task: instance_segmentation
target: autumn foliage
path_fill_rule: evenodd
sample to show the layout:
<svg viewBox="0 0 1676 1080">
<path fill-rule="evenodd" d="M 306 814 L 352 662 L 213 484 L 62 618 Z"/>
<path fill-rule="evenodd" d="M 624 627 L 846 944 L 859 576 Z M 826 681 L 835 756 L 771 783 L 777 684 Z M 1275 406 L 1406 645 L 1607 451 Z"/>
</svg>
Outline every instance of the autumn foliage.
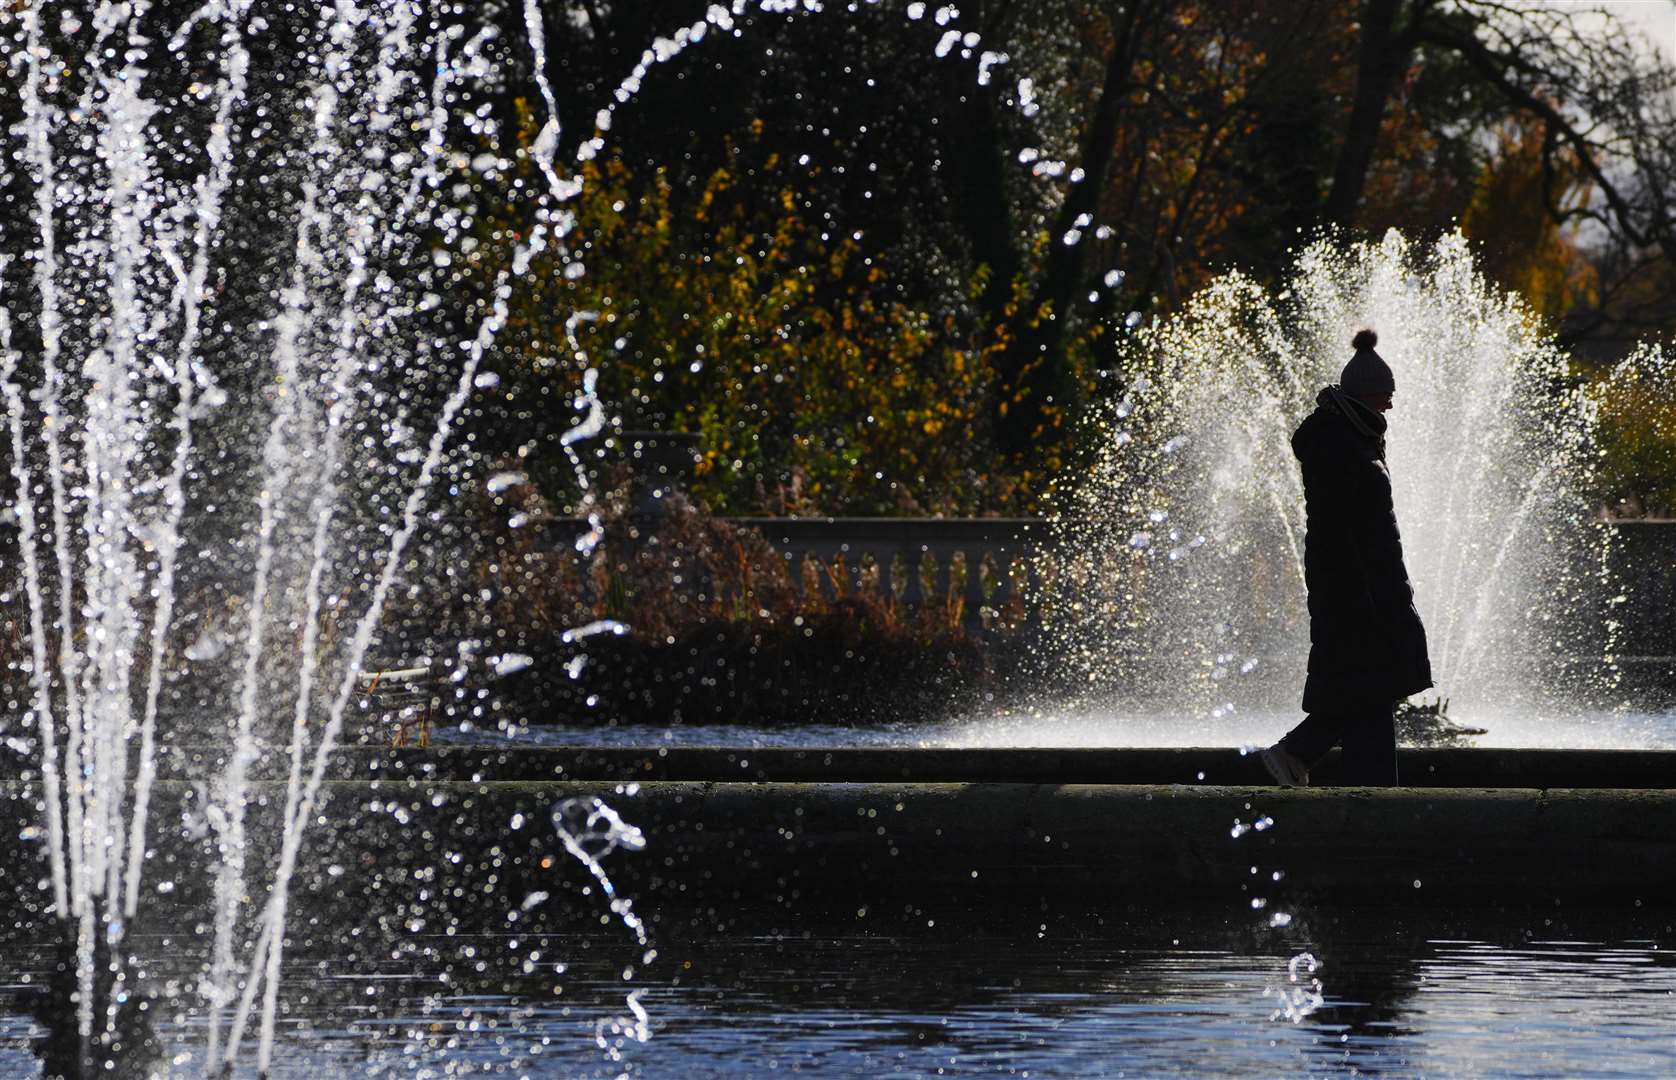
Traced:
<svg viewBox="0 0 1676 1080">
<path fill-rule="evenodd" d="M 536 261 L 517 297 L 506 335 L 508 360 L 524 395 L 559 403 L 572 393 L 586 365 L 597 365 L 601 392 L 626 427 L 698 432 L 701 456 L 690 491 L 713 510 L 727 513 L 970 514 L 1025 505 L 1018 475 L 993 469 L 985 413 L 993 385 L 991 358 L 1004 336 L 916 306 L 901 296 L 860 231 L 843 234 L 810 220 L 796 185 L 787 177 L 770 206 L 755 203 L 737 181 L 748 173 L 755 189 L 782 173 L 782 159 L 754 135 L 728 150 L 727 164 L 709 174 L 695 198 L 683 199 L 663 169 L 638 177 L 615 157 L 584 163 L 572 243 L 582 249 L 580 273 L 552 252 Z M 573 323 L 578 311 L 598 316 Z"/>
<path fill-rule="evenodd" d="M 486 416 L 484 446 L 520 456 L 561 499 L 570 467 L 555 446 L 584 370 L 596 368 L 608 410 L 626 427 L 698 432 L 703 456 L 692 492 L 716 513 L 955 514 L 1036 512 L 1054 478 L 1076 463 L 1079 420 L 1124 390 L 1123 343 L 1130 331 L 1181 310 L 1195 292 L 1231 269 L 1273 283 L 1296 248 L 1326 231 L 1351 239 L 1397 227 L 1421 243 L 1458 227 L 1474 241 L 1488 276 L 1524 299 L 1579 357 L 1576 380 L 1596 380 L 1639 339 L 1671 331 L 1676 218 L 1668 194 L 1676 177 L 1669 71 L 1609 18 L 1590 30 L 1574 5 L 1435 4 L 1425 0 L 1086 3 L 1075 0 L 914 13 L 888 5 L 826 5 L 821 14 L 767 6 L 738 14 L 738 26 L 648 68 L 631 102 L 616 95 L 662 5 L 629 0 L 549 23 L 549 53 L 567 58 L 558 112 L 573 119 L 615 109 L 609 133 L 571 124 L 557 150 L 582 185 L 564 257 L 549 250 L 518 283 L 501 349 L 510 387 L 504 422 Z M 484 270 L 503 262 L 534 216 L 531 103 L 513 92 L 495 103 L 497 153 L 516 165 L 477 189 Z M 599 135 L 603 151 L 576 164 L 578 145 Z"/>
</svg>

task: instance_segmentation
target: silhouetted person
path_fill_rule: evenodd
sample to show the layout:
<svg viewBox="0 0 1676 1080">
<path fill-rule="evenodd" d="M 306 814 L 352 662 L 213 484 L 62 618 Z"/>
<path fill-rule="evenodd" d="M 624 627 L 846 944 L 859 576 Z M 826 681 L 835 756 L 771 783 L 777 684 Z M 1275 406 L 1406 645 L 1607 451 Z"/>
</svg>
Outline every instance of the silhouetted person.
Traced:
<svg viewBox="0 0 1676 1080">
<path fill-rule="evenodd" d="M 1414 604 L 1395 517 L 1384 440 L 1395 387 L 1392 370 L 1374 350 L 1377 334 L 1364 329 L 1353 337 L 1354 355 L 1342 371 L 1339 384 L 1322 389 L 1315 409 L 1294 432 L 1291 445 L 1301 465 L 1306 501 L 1305 576 L 1308 595 L 1311 647 L 1302 704 L 1307 717 L 1278 743 L 1260 753 L 1266 769 L 1279 784 L 1308 784 L 1308 770 L 1335 745 L 1342 744 L 1343 782 L 1356 785 L 1398 784 L 1394 712 L 1397 702 L 1433 685 L 1424 630 Z"/>
</svg>

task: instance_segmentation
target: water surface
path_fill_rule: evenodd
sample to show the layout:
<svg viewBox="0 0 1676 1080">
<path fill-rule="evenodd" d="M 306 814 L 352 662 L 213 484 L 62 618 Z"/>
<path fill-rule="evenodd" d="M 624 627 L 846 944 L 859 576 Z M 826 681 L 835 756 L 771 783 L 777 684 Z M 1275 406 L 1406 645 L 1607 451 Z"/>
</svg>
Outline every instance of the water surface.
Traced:
<svg viewBox="0 0 1676 1080">
<path fill-rule="evenodd" d="M 1343 912 L 1302 910 L 1287 931 L 1268 930 L 1242 911 L 946 912 L 929 905 L 891 912 L 659 912 L 652 924 L 657 957 L 642 969 L 633 942 L 604 926 L 538 934 L 414 935 L 300 943 L 284 984 L 275 1076 L 645 1076 L 1015 1077 L 1336 1075 L 1579 1077 L 1676 1075 L 1676 960 L 1669 914 Z M 203 1026 L 192 991 L 190 941 L 134 941 L 158 997 L 154 1000 L 155 1076 L 195 1076 Z M 0 1076 L 33 1076 L 46 1029 L 30 1011 L 52 960 L 43 946 L 8 947 L 0 967 Z M 1296 1022 L 1274 1016 L 1291 957 L 1306 950 L 1318 958 L 1324 1005 Z M 649 1020 L 647 1042 L 612 1033 L 611 1020 L 631 1017 L 624 996 L 635 989 Z"/>
</svg>

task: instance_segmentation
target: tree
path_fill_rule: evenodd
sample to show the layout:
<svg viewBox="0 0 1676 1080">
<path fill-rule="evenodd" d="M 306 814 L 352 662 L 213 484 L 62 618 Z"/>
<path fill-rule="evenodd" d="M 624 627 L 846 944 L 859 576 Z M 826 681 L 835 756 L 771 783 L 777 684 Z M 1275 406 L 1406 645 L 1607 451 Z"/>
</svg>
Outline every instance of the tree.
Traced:
<svg viewBox="0 0 1676 1080">
<path fill-rule="evenodd" d="M 1460 220 L 1463 233 L 1479 243 L 1482 265 L 1487 276 L 1522 295 L 1532 310 L 1555 323 L 1579 305 L 1592 304 L 1597 297 L 1596 274 L 1578 246 L 1576 227 L 1562 227 L 1548 206 L 1552 196 L 1563 213 L 1589 192 L 1586 179 L 1570 155 L 1551 153 L 1545 146 L 1545 133 L 1538 125 L 1511 123 L 1502 131 L 1497 157 L 1480 173 L 1475 196 Z"/>
<path fill-rule="evenodd" d="M 1238 262 L 1254 251 L 1261 262 L 1277 266 L 1283 235 L 1313 212 L 1318 184 L 1310 170 L 1298 170 L 1322 142 L 1324 118 L 1313 109 L 1337 64 L 1336 5 L 1308 0 L 1286 7 L 1254 2 L 1212 5 L 1145 0 L 1101 7 L 1102 20 L 1090 20 L 1089 47 L 1100 51 L 1103 74 L 1077 143 L 1078 151 L 1026 300 L 1011 313 L 997 396 L 1002 449 L 1026 459 L 1065 435 L 1064 417 L 1075 414 L 1077 381 L 1064 362 L 1061 345 L 1088 319 L 1105 322 L 1107 346 L 1133 319 L 1159 306 L 1173 307 L 1220 263 Z"/>
<path fill-rule="evenodd" d="M 997 458 L 988 471 L 1020 481 L 1058 461 L 1087 394 L 1122 382 L 1117 345 L 1133 323 L 1174 308 L 1217 273 L 1236 266 L 1262 281 L 1281 271 L 1288 250 L 1320 226 L 1433 233 L 1470 214 L 1475 234 L 1499 232 L 1498 212 L 1536 226 L 1500 200 L 1515 197 L 1548 217 L 1529 260 L 1505 269 L 1508 283 L 1549 288 L 1557 237 L 1594 258 L 1601 300 L 1658 320 L 1659 283 L 1669 281 L 1670 73 L 1636 51 L 1627 30 L 1611 21 L 1582 37 L 1582 17 L 1569 6 L 1528 7 L 1483 0 L 1291 0 L 1048 0 L 1035 4 L 977 0 L 960 14 L 878 5 L 829 5 L 819 14 L 746 7 L 732 28 L 638 72 L 634 101 L 618 106 L 614 90 L 654 35 L 702 16 L 701 8 L 626 0 L 611 4 L 548 4 L 548 55 L 566 57 L 559 107 L 569 120 L 561 157 L 596 134 L 582 118 L 613 108 L 607 143 L 637 196 L 657 177 L 676 208 L 698 201 L 722 168 L 743 232 L 773 236 L 784 191 L 818 244 L 857 243 L 880 275 L 854 286 L 875 305 L 899 304 L 922 315 L 938 346 L 985 360 L 988 409 L 978 433 Z M 776 169 L 726 157 L 753 139 L 780 152 Z M 507 12 L 506 54 L 522 56 L 523 21 Z M 1517 146 L 1500 141 L 1510 116 L 1520 121 Z M 1576 281 L 1570 299 L 1591 294 Z"/>
<path fill-rule="evenodd" d="M 1148 36 L 1155 31 L 1165 0 L 1133 0 L 1116 10 L 1102 84 L 1079 148 L 1080 166 L 1073 175 L 1048 235 L 1044 264 L 1029 299 L 1010 313 L 1007 347 L 1002 354 L 996 396 L 997 425 L 1000 449 L 1016 457 L 1032 455 L 1044 441 L 1054 440 L 1075 403 L 1077 390 L 1072 374 L 1059 357 L 1073 297 L 1082 283 L 1089 246 L 1081 242 L 1092 224 L 1107 179 L 1123 109 L 1135 86 L 1134 69 Z"/>
<path fill-rule="evenodd" d="M 573 397 L 585 363 L 598 367 L 600 393 L 625 426 L 698 433 L 702 457 L 692 489 L 713 511 L 729 513 L 974 513 L 1012 500 L 1006 474 L 991 470 L 981 414 L 989 369 L 981 338 L 969 341 L 925 311 L 894 299 L 888 275 L 862 241 L 828 236 L 806 216 L 795 169 L 759 137 L 731 147 L 696 198 L 688 199 L 662 172 L 643 183 L 616 157 L 584 163 L 572 242 L 586 249 L 586 272 L 576 275 L 553 252 L 537 257 L 516 294 L 500 352 L 522 415 L 484 428 L 515 432 L 518 444 L 497 447 L 535 467 L 560 460 L 551 443 L 566 431 L 570 418 L 555 406 Z M 517 218 L 505 208 L 482 223 L 483 274 L 505 262 Z M 763 177 L 783 184 L 769 215 L 755 198 Z M 509 181 L 533 178 L 526 149 Z M 550 490 L 563 484 L 562 468 L 540 476 Z"/>
<path fill-rule="evenodd" d="M 1676 77 L 1618 18 L 1577 5 L 1515 6 L 1493 0 L 1465 0 L 1446 6 L 1434 0 L 1363 0 L 1356 97 L 1346 121 L 1332 187 L 1323 205 L 1323 218 L 1334 224 L 1354 223 L 1383 120 L 1405 72 L 1417 64 L 1457 63 L 1471 73 L 1470 90 L 1492 96 L 1506 110 L 1528 118 L 1542 129 L 1543 203 L 1557 222 L 1590 221 L 1636 248 L 1658 247 L 1667 258 L 1676 255 Z M 1567 155 L 1592 188 L 1592 198 L 1566 201 L 1559 155 Z"/>
</svg>

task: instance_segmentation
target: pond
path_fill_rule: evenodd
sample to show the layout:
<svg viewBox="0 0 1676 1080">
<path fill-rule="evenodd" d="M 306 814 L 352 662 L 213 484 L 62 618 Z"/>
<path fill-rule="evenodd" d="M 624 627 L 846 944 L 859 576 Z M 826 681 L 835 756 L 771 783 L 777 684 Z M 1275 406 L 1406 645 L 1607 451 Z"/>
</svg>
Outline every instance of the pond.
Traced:
<svg viewBox="0 0 1676 1080">
<path fill-rule="evenodd" d="M 1254 1075 L 1665 1076 L 1676 1074 L 1676 1037 L 1670 1020 L 1676 984 L 1670 915 L 1555 912 L 1303 911 L 1284 933 L 1262 927 L 1247 913 L 1213 910 L 941 911 L 929 903 L 888 912 L 661 911 L 649 919 L 658 957 L 624 981 L 639 949 L 611 927 L 559 926 L 540 933 L 395 934 L 383 939 L 336 940 L 316 927 L 287 964 L 274 1076 L 822 1076 L 1250 1076 Z M 153 1075 L 198 1076 L 204 1039 L 194 986 L 198 960 L 188 942 L 152 936 L 131 942 L 153 986 L 169 988 L 152 1002 Z M 13 942 L 0 961 L 0 1076 L 32 1076 L 47 1033 L 30 1010 L 54 960 L 45 945 Z M 1294 1020 L 1277 1015 L 1280 991 L 1309 989 L 1308 962 L 1288 964 L 1305 951 L 1319 960 L 1321 1007 Z M 631 990 L 646 1014 L 644 1042 L 612 1032 Z"/>
</svg>

